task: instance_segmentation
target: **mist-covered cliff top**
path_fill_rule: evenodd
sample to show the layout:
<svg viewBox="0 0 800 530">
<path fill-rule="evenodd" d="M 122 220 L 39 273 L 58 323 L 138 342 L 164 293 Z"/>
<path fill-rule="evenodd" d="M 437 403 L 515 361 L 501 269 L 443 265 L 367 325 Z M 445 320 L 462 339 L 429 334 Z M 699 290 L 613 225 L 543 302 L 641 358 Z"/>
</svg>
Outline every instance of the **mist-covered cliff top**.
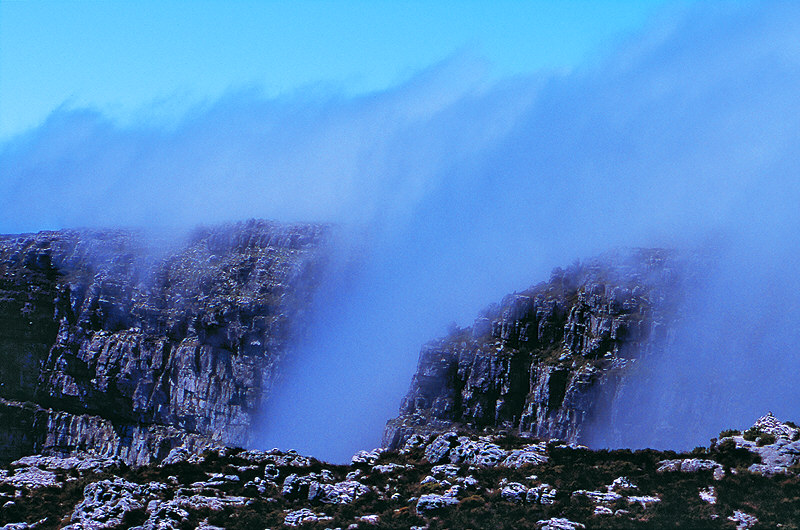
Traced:
<svg viewBox="0 0 800 530">
<path fill-rule="evenodd" d="M 423 346 L 409 392 L 401 404 L 399 417 L 388 422 L 384 438 L 386 446 L 395 447 L 414 433 L 440 432 L 455 427 L 475 430 L 508 429 L 521 434 L 579 441 L 587 435 L 587 427 L 602 410 L 603 393 L 613 394 L 618 383 L 638 360 L 648 357 L 663 341 L 665 333 L 677 319 L 676 310 L 687 285 L 703 275 L 699 254 L 664 249 L 618 249 L 553 271 L 549 280 L 512 294 L 481 312 L 471 327 L 451 329 L 449 334 Z"/>
<path fill-rule="evenodd" d="M 252 434 L 253 418 L 272 391 L 295 333 L 301 332 L 307 310 L 324 269 L 330 227 L 317 224 L 289 224 L 254 220 L 198 229 L 182 234 L 153 234 L 130 230 L 71 230 L 0 236 L 0 341 L 0 397 L 20 403 L 0 405 L 0 419 L 7 428 L 0 435 L 1 460 L 44 450 L 64 453 L 87 448 L 134 463 L 145 463 L 182 444 L 197 448 L 216 442 L 246 444 Z"/>
</svg>

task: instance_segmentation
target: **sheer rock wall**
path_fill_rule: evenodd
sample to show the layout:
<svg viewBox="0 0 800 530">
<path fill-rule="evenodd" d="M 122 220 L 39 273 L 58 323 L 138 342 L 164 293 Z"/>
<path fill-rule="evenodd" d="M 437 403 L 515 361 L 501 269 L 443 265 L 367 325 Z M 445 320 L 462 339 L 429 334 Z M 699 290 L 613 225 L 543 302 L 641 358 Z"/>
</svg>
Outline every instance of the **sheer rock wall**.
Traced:
<svg viewBox="0 0 800 530">
<path fill-rule="evenodd" d="M 290 353 L 291 338 L 301 326 L 323 266 L 324 246 L 330 229 L 321 225 L 283 225 L 260 220 L 196 230 L 180 242 L 165 239 L 162 245 L 132 231 L 62 231 L 0 237 L 0 398 L 0 457 L 5 460 L 40 451 L 67 452 L 87 447 L 135 464 L 162 457 L 177 445 L 249 444 L 252 419 L 278 379 L 281 360 Z"/>
<path fill-rule="evenodd" d="M 489 307 L 470 328 L 454 330 L 449 336 L 426 344 L 421 351 L 417 370 L 408 393 L 402 402 L 399 417 L 389 420 L 384 435 L 384 446 L 399 447 L 413 434 L 426 434 L 464 427 L 475 431 L 505 429 L 537 437 L 579 441 L 584 427 L 597 407 L 598 387 L 605 386 L 604 393 L 640 358 L 666 342 L 685 269 L 673 253 L 665 250 L 636 249 L 608 254 L 589 262 L 554 271 L 549 281 L 506 297 L 499 306 Z"/>
</svg>

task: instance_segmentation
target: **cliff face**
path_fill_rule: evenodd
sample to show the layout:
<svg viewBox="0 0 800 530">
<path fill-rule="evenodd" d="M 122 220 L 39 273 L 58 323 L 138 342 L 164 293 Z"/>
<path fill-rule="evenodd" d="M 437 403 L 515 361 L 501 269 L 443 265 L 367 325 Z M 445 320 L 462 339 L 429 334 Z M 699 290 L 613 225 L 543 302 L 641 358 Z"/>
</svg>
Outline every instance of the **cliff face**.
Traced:
<svg viewBox="0 0 800 530">
<path fill-rule="evenodd" d="M 144 239 L 129 231 L 65 231 L 0 237 L 0 393 L 0 422 L 5 428 L 0 436 L 0 453 L 6 460 L 31 452 L 94 448 L 134 464 L 162 457 L 175 445 L 200 446 L 216 443 L 248 445 L 252 418 L 278 378 L 280 361 L 289 353 L 291 335 L 300 327 L 322 267 L 322 248 L 329 230 L 319 225 L 288 225 L 251 221 L 217 228 L 196 230 L 184 242 L 159 249 L 144 248 Z"/>
<path fill-rule="evenodd" d="M 596 409 L 601 386 L 605 397 L 635 359 L 649 354 L 654 344 L 663 344 L 683 277 L 677 258 L 665 250 L 636 250 L 611 254 L 564 270 L 556 268 L 549 281 L 505 298 L 499 306 L 490 307 L 470 328 L 456 330 L 445 338 L 431 342 L 423 347 L 409 393 L 402 402 L 399 417 L 388 421 L 383 444 L 392 448 L 401 445 L 411 434 L 439 432 L 456 427 L 476 430 L 487 427 L 508 429 L 538 437 L 578 441 L 583 427 Z"/>
</svg>

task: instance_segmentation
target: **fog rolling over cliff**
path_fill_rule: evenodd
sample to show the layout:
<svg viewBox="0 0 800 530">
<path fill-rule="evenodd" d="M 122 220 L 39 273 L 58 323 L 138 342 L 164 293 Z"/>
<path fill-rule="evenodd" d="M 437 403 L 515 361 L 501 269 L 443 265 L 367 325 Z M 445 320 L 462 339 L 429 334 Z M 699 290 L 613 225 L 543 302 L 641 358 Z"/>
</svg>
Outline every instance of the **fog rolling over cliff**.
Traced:
<svg viewBox="0 0 800 530">
<path fill-rule="evenodd" d="M 799 7 L 788 4 L 763 4 L 748 8 L 706 4 L 656 21 L 648 36 L 623 42 L 597 65 L 570 73 L 540 73 L 490 84 L 480 61 L 458 56 L 389 91 L 352 99 L 314 94 L 267 102 L 254 92 L 236 93 L 187 115 L 184 121 L 169 130 L 141 126 L 119 127 L 92 110 L 58 110 L 39 128 L 4 145 L 0 153 L 2 210 L 0 224 L 5 232 L 80 224 L 187 224 L 245 217 L 331 221 L 345 227 L 346 247 L 359 249 L 344 282 L 333 281 L 317 298 L 316 325 L 285 384 L 286 399 L 274 402 L 265 425 L 265 443 L 292 447 L 338 460 L 360 447 L 378 444 L 384 420 L 394 415 L 412 376 L 420 344 L 442 333 L 450 320 L 465 325 L 488 303 L 546 278 L 552 268 L 619 246 L 713 248 L 717 259 L 706 284 L 686 295 L 680 327 L 673 332 L 667 354 L 641 367 L 642 382 L 612 400 L 609 424 L 598 428 L 594 444 L 693 446 L 704 442 L 723 426 L 748 425 L 767 408 L 784 417 L 798 416 L 800 403 L 792 377 L 797 371 L 798 274 L 800 107 L 795 91 L 800 81 Z"/>
<path fill-rule="evenodd" d="M 754 238 L 722 253 L 706 284 L 689 293 L 677 312 L 678 324 L 667 337 L 653 348 L 662 354 L 653 356 L 630 373 L 624 384 L 615 391 L 610 407 L 601 412 L 587 431 L 586 443 L 598 447 L 667 447 L 692 448 L 705 437 L 714 437 L 728 425 L 740 425 L 745 417 L 758 415 L 758 410 L 771 410 L 776 414 L 795 413 L 800 405 L 800 391 L 795 383 L 800 363 L 797 348 L 798 331 L 795 324 L 800 316 L 800 303 L 795 294 L 800 285 L 797 275 L 798 260 L 793 249 L 772 247 L 770 237 L 783 230 L 794 231 L 799 227 L 793 223 L 786 226 L 775 225 L 766 233 L 750 233 Z M 780 217 L 788 222 L 791 216 Z"/>
</svg>

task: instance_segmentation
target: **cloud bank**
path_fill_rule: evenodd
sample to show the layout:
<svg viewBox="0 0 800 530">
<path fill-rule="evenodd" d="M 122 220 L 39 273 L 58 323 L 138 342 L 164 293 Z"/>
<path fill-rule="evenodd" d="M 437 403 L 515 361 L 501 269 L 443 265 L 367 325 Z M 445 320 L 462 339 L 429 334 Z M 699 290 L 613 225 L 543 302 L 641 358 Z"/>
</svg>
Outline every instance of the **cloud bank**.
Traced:
<svg viewBox="0 0 800 530">
<path fill-rule="evenodd" d="M 800 191 L 800 41 L 796 37 L 800 8 L 790 4 L 762 4 L 744 9 L 705 5 L 657 23 L 645 34 L 622 44 L 599 65 L 568 74 L 539 74 L 489 83 L 481 61 L 459 55 L 388 91 L 349 99 L 316 90 L 268 101 L 254 91 L 238 92 L 190 112 L 175 127 L 118 126 L 91 110 L 57 110 L 41 127 L 2 146 L 0 153 L 0 231 L 11 232 L 80 225 L 188 225 L 248 217 L 335 222 L 345 228 L 345 248 L 359 248 L 357 273 L 331 281 L 320 297 L 315 327 L 265 419 L 263 443 L 295 448 L 337 461 L 378 442 L 383 422 L 394 413 L 411 377 L 420 344 L 442 332 L 449 320 L 467 325 L 481 307 L 545 278 L 551 268 L 618 246 L 716 247 L 720 260 L 708 285 L 688 296 L 685 310 L 697 315 L 677 335 L 671 358 L 651 367 L 646 393 L 635 403 L 617 403 L 616 422 L 643 428 L 597 434 L 595 444 L 698 445 L 723 427 L 745 425 L 767 408 L 788 418 L 800 418 L 800 397 L 791 376 L 798 368 L 799 275 Z M 653 423 L 688 426 L 685 437 L 652 440 Z"/>
</svg>

